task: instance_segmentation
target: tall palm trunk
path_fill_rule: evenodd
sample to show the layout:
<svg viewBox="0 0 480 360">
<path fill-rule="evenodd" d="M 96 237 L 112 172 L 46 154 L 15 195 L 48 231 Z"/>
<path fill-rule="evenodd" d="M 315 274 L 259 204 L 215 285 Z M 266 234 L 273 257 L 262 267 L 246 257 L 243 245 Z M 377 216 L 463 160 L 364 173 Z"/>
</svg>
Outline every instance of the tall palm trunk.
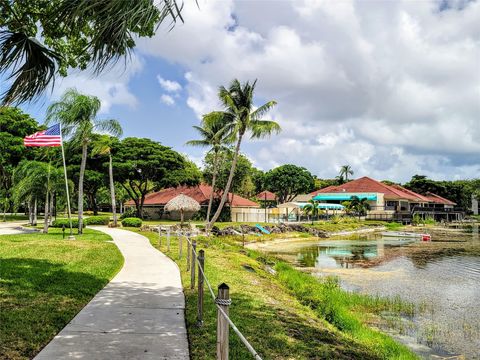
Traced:
<svg viewBox="0 0 480 360">
<path fill-rule="evenodd" d="M 215 152 L 214 161 L 214 166 L 212 180 L 212 190 L 210 195 L 208 207 L 207 211 L 206 222 L 208 224 L 210 219 L 210 215 L 213 202 L 216 180 L 218 169 L 218 151 Z"/>
<path fill-rule="evenodd" d="M 37 224 L 37 197 L 34 198 L 33 211 L 33 215 L 32 226 L 36 226 Z"/>
<path fill-rule="evenodd" d="M 110 153 L 109 156 L 109 177 L 110 185 L 111 201 L 112 207 L 113 221 L 114 227 L 117 227 L 117 223 L 116 206 L 115 192 L 113 176 L 113 172 L 112 157 Z"/>
<path fill-rule="evenodd" d="M 50 195 L 49 216 L 49 225 L 50 225 L 53 219 L 54 211 L 54 196 L 52 192 Z"/>
<path fill-rule="evenodd" d="M 48 228 L 49 210 L 49 192 L 47 189 L 46 194 L 45 202 L 44 219 L 44 226 L 43 231 L 44 233 L 48 233 Z"/>
<path fill-rule="evenodd" d="M 87 144 L 85 141 L 82 146 L 82 154 L 80 170 L 79 176 L 78 193 L 78 234 L 82 234 L 83 232 L 83 184 L 86 165 L 87 151 Z"/>
<path fill-rule="evenodd" d="M 228 197 L 228 195 L 233 179 L 235 171 L 239 153 L 242 139 L 244 134 L 239 134 L 239 135 L 231 167 L 229 177 L 226 184 L 220 203 L 212 219 L 208 224 L 208 228 L 207 230 L 211 228 L 215 222 L 216 222 L 220 215 L 224 205 Z"/>
<path fill-rule="evenodd" d="M 29 220 L 29 224 L 32 225 L 33 225 L 33 207 L 32 200 L 31 198 L 28 202 L 28 206 Z"/>
</svg>

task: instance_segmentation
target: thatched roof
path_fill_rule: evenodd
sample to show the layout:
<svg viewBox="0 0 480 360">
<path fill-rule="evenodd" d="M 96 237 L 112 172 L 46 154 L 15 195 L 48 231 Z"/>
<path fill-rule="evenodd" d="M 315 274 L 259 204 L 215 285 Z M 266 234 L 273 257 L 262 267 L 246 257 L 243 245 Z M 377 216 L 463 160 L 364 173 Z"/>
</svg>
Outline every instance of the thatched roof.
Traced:
<svg viewBox="0 0 480 360">
<path fill-rule="evenodd" d="M 181 194 L 168 201 L 168 202 L 165 206 L 165 210 L 170 211 L 195 211 L 195 212 L 200 210 L 200 204 L 194 199 L 190 197 L 183 194 Z"/>
</svg>

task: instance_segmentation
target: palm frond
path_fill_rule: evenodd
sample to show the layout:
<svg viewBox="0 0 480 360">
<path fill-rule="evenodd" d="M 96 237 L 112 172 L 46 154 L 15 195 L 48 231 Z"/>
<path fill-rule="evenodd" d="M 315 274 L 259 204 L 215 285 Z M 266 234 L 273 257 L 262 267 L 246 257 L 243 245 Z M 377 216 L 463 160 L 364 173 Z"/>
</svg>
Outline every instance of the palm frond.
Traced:
<svg viewBox="0 0 480 360">
<path fill-rule="evenodd" d="M 251 120 L 250 124 L 251 138 L 253 139 L 258 138 L 262 138 L 267 137 L 274 133 L 278 133 L 282 130 L 279 124 L 273 121 L 265 120 Z"/>
<path fill-rule="evenodd" d="M 183 21 L 181 14 L 183 3 L 179 4 L 176 0 L 162 0 L 157 4 L 150 0 L 127 1 L 123 0 L 64 0 L 58 12 L 66 26 L 75 29 L 90 25 L 95 29 L 85 51 L 91 55 L 93 65 L 97 73 L 102 71 L 108 66 L 114 64 L 124 56 L 129 55 L 135 44 L 133 32 L 141 36 L 153 36 L 159 25 L 169 19 L 172 29 L 178 20 Z"/>
<path fill-rule="evenodd" d="M 187 145 L 199 147 L 207 147 L 212 145 L 208 142 L 209 141 L 204 140 L 191 140 L 184 143 Z"/>
<path fill-rule="evenodd" d="M 10 71 L 8 79 L 13 81 L 9 89 L 4 92 L 1 96 L 1 100 L 4 105 L 15 103 L 18 104 L 30 101 L 33 98 L 44 92 L 54 78 L 58 65 L 61 60 L 61 56 L 57 53 L 43 46 L 38 40 L 23 33 L 2 30 L 0 33 L 0 75 Z"/>
<path fill-rule="evenodd" d="M 251 119 L 255 120 L 259 120 L 277 104 L 277 102 L 272 100 L 264 104 L 251 113 Z"/>
<path fill-rule="evenodd" d="M 118 121 L 114 119 L 108 119 L 104 120 L 96 120 L 94 124 L 94 130 L 109 134 L 116 137 L 120 137 L 123 133 L 123 130 L 119 121 Z"/>
</svg>

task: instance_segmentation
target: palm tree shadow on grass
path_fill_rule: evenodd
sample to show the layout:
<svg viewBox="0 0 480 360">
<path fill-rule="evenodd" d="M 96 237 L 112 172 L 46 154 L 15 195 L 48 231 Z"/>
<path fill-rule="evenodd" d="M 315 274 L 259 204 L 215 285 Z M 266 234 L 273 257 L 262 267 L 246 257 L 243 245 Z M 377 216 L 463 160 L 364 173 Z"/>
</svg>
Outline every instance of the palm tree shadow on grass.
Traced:
<svg viewBox="0 0 480 360">
<path fill-rule="evenodd" d="M 46 260 L 18 258 L 9 258 L 0 260 L 0 271 L 3 284 L 2 287 L 6 287 L 7 293 L 11 290 L 14 291 L 20 291 L 25 295 L 36 292 L 40 295 L 57 295 L 78 297 L 91 296 L 108 283 L 109 279 L 105 277 L 99 277 L 86 273 L 69 271 L 64 269 L 64 264 L 60 263 L 54 263 Z"/>
<path fill-rule="evenodd" d="M 31 358 L 72 319 L 93 296 L 108 283 L 109 279 L 105 277 L 98 277 L 87 273 L 68 271 L 63 268 L 64 264 L 51 262 L 46 260 L 18 258 L 0 259 L 0 309 L 0 359 L 16 359 Z"/>
</svg>

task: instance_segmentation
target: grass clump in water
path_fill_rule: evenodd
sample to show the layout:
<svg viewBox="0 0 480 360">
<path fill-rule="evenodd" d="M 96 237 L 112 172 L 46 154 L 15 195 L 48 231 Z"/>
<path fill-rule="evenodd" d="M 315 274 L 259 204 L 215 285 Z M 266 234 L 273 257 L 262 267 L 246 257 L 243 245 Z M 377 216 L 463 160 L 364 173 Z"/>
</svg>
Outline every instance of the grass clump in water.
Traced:
<svg viewBox="0 0 480 360">
<path fill-rule="evenodd" d="M 413 311 L 413 307 L 403 303 L 398 299 L 391 300 L 349 293 L 340 288 L 337 280 L 330 278 L 319 280 L 310 275 L 301 272 L 284 263 L 278 263 L 275 268 L 279 279 L 301 302 L 314 310 L 318 316 L 322 317 L 341 331 L 347 334 L 367 348 L 374 354 L 384 359 L 413 359 L 417 358 L 405 346 L 398 343 L 389 336 L 366 325 L 366 313 L 377 313 L 387 310 L 410 315 Z"/>
</svg>

